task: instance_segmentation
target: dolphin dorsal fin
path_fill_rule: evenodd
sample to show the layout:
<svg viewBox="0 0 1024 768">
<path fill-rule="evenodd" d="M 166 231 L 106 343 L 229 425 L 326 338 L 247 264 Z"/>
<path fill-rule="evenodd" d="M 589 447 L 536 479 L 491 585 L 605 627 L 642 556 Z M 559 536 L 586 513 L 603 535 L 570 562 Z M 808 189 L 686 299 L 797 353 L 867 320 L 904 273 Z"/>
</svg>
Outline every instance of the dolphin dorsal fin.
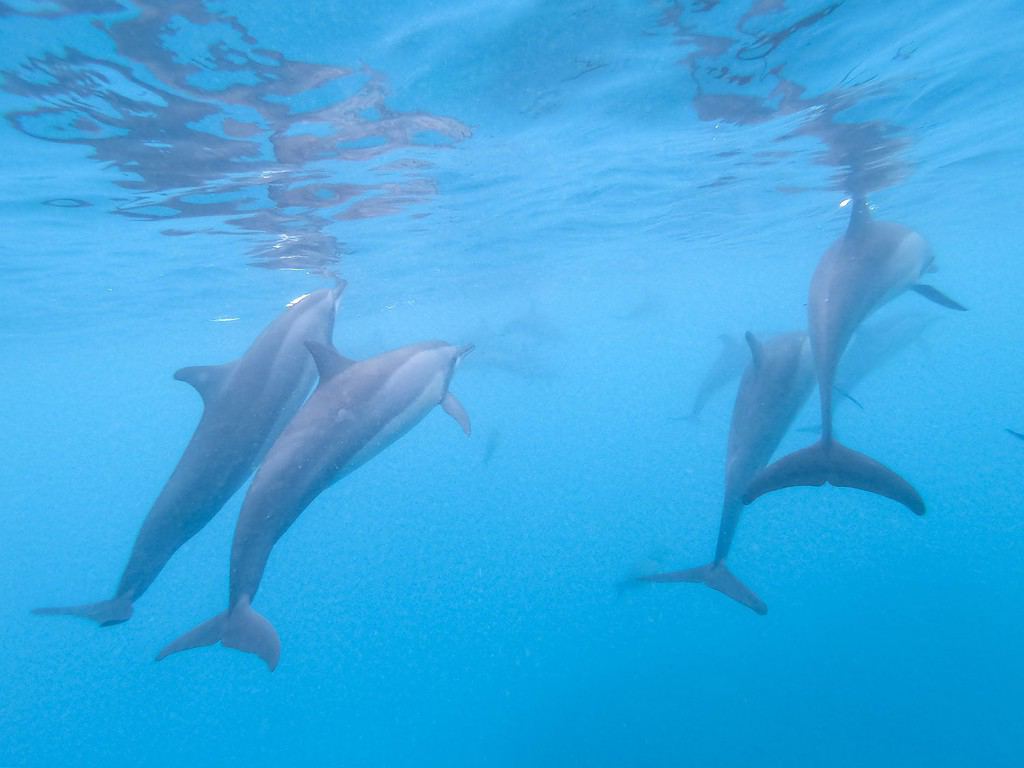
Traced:
<svg viewBox="0 0 1024 768">
<path fill-rule="evenodd" d="M 175 372 L 174 379 L 185 382 L 193 386 L 203 399 L 205 403 L 213 392 L 217 390 L 234 369 L 235 362 L 218 365 L 185 367 Z"/>
<path fill-rule="evenodd" d="M 751 352 L 753 363 L 755 368 L 760 368 L 762 363 L 763 355 L 763 348 L 761 343 L 753 333 L 748 330 L 745 334 L 745 338 Z"/>
<path fill-rule="evenodd" d="M 857 195 L 852 198 L 850 204 L 850 220 L 848 226 L 847 234 L 850 235 L 856 234 L 862 230 L 871 223 L 873 218 L 870 207 L 865 197 Z"/>
<path fill-rule="evenodd" d="M 314 341 L 306 341 L 305 345 L 311 354 L 317 369 L 321 384 L 331 379 L 352 365 L 354 361 L 344 357 L 332 345 Z"/>
</svg>

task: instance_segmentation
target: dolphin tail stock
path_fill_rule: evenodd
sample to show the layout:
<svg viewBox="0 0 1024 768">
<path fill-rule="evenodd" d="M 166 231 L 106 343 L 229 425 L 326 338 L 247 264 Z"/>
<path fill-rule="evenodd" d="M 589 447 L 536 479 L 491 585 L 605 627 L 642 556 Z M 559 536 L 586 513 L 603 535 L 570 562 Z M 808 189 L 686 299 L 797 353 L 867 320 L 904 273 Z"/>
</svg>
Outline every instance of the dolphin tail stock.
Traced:
<svg viewBox="0 0 1024 768">
<path fill-rule="evenodd" d="M 917 515 L 925 514 L 925 502 L 909 482 L 874 459 L 850 449 L 833 439 L 820 442 L 785 456 L 762 470 L 754 477 L 743 496 L 743 504 L 749 504 L 766 493 L 788 487 L 801 486 L 820 486 L 827 483 L 837 487 L 857 488 L 897 501 Z"/>
<path fill-rule="evenodd" d="M 44 616 L 74 616 L 94 621 L 102 627 L 111 626 L 128 621 L 133 613 L 133 607 L 130 595 L 124 594 L 109 600 L 75 606 L 37 608 L 32 610 L 32 614 Z"/>
<path fill-rule="evenodd" d="M 274 671 L 278 663 L 280 654 L 280 640 L 272 624 L 264 617 L 251 608 L 248 598 L 242 597 L 233 608 L 206 621 L 168 645 L 158 653 L 155 660 L 159 661 L 174 653 L 215 644 L 219 642 L 227 647 L 256 655 L 266 663 L 270 671 Z"/>
<path fill-rule="evenodd" d="M 719 561 L 693 568 L 678 571 L 639 576 L 636 580 L 655 583 L 702 583 L 749 608 L 759 615 L 765 615 L 768 607 L 759 597 L 736 577 L 727 567 L 723 561 Z"/>
</svg>

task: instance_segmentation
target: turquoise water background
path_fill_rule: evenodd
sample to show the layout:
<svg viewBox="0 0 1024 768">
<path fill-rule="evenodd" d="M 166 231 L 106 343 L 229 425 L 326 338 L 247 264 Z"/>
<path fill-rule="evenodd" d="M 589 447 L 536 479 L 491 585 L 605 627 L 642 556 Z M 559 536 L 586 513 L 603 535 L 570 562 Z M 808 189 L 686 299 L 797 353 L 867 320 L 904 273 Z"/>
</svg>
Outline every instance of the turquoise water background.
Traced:
<svg viewBox="0 0 1024 768">
<path fill-rule="evenodd" d="M 1022 443 L 1003 430 L 1024 430 L 1021 350 L 1024 11 L 1018 2 L 512 2 L 272 3 L 6 0 L 0 3 L 0 340 L 4 426 L 0 442 L 0 766 L 155 765 L 1015 766 L 1024 763 Z M 194 429 L 202 403 L 172 372 L 236 358 L 291 298 L 328 284 L 327 270 L 349 281 L 335 329 L 336 346 L 356 358 L 432 337 L 477 345 L 451 386 L 474 419 L 470 440 L 439 410 L 386 452 L 320 496 L 276 547 L 257 604 L 282 635 L 281 666 L 271 675 L 256 658 L 217 647 L 152 662 L 160 647 L 224 606 L 230 540 L 242 493 L 173 559 L 126 624 L 111 628 L 29 615 L 31 608 L 108 597 L 143 519 Z M 867 192 L 879 216 L 919 229 L 937 252 L 935 283 L 971 309 L 955 316 L 908 294 L 891 309 L 935 316 L 923 340 L 870 376 L 836 418 L 844 442 L 890 464 L 920 489 L 930 508 L 920 520 L 887 500 L 845 489 L 787 489 L 748 508 L 729 565 L 770 607 L 764 618 L 701 586 L 621 587 L 633 573 L 706 563 L 717 532 L 731 392 L 719 392 L 695 423 L 683 419 L 723 335 L 803 328 L 809 277 L 822 252 L 846 227 L 845 198 Z M 817 424 L 814 398 L 796 426 Z M 794 432 L 779 453 L 812 439 Z"/>
</svg>

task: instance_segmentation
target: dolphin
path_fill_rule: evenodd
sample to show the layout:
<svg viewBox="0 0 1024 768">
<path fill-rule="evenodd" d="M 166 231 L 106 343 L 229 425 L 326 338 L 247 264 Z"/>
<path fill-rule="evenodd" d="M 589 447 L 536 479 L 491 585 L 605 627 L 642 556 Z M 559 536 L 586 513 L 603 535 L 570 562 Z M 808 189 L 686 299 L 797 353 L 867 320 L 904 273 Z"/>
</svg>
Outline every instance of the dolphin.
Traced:
<svg viewBox="0 0 1024 768">
<path fill-rule="evenodd" d="M 922 235 L 898 223 L 875 221 L 864 198 L 853 199 L 850 221 L 845 234 L 825 252 L 811 280 L 808 304 L 809 332 L 819 390 L 821 413 L 821 437 L 818 443 L 784 457 L 757 473 L 742 499 L 748 504 L 765 493 L 785 487 L 831 485 L 863 489 L 897 501 L 918 515 L 925 513 L 924 500 L 906 480 L 874 459 L 843 446 L 833 435 L 832 398 L 838 364 L 858 325 L 878 308 L 909 289 L 945 307 L 964 311 L 964 307 L 920 280 L 925 273 L 934 271 L 934 255 Z"/>
<path fill-rule="evenodd" d="M 848 348 L 840 361 L 837 373 L 837 382 L 834 387 L 835 392 L 842 395 L 842 399 L 836 400 L 833 405 L 834 410 L 846 400 L 863 410 L 864 406 L 851 393 L 859 387 L 862 381 L 903 353 L 906 349 L 915 344 L 927 351 L 928 347 L 923 333 L 939 318 L 932 315 L 917 313 L 890 314 L 881 319 L 863 323 L 856 331 Z M 799 432 L 820 432 L 820 423 L 799 428 Z"/>
<path fill-rule="evenodd" d="M 316 380 L 316 369 L 306 343 L 328 343 L 332 337 L 336 311 L 345 284 L 340 281 L 336 286 L 296 298 L 257 338 L 240 359 L 223 365 L 188 367 L 177 371 L 173 378 L 191 384 L 203 398 L 204 410 L 199 424 L 173 472 L 144 521 L 112 599 L 79 606 L 35 609 L 35 614 L 80 616 L 107 626 L 127 621 L 133 613 L 133 603 L 141 597 L 176 551 L 204 527 L 251 474 L 270 445 L 302 404 Z"/>
<path fill-rule="evenodd" d="M 1024 433 L 1008 428 L 1006 428 L 1006 432 L 1012 436 L 1017 438 L 1024 441 Z"/>
<path fill-rule="evenodd" d="M 422 420 L 438 403 L 470 435 L 469 416 L 448 388 L 457 365 L 473 347 L 458 348 L 437 340 L 403 347 L 360 362 L 346 360 L 331 347 L 318 343 L 308 343 L 320 373 L 320 384 L 273 445 L 253 479 L 242 506 L 232 545 L 228 609 L 166 646 L 156 657 L 158 661 L 173 653 L 222 642 L 225 646 L 256 654 L 273 670 L 279 661 L 280 643 L 276 630 L 268 620 L 253 610 L 251 603 L 259 587 L 272 547 L 320 493 L 382 451 Z"/>
<path fill-rule="evenodd" d="M 886 311 L 887 316 L 862 324 L 857 330 L 839 365 L 837 376 L 836 391 L 849 392 L 855 390 L 865 378 L 897 357 L 914 344 L 925 345 L 924 332 L 939 319 L 933 315 L 921 313 L 890 313 Z"/>
<path fill-rule="evenodd" d="M 803 331 L 774 336 L 762 344 L 748 331 L 746 338 L 752 358 L 742 376 L 733 410 L 726 458 L 725 487 L 718 539 L 714 559 L 709 564 L 685 570 L 639 577 L 644 582 L 701 582 L 761 614 L 767 613 L 767 606 L 727 568 L 725 564 L 743 508 L 742 496 L 753 476 L 767 464 L 797 414 L 809 397 L 814 384 L 814 370 L 808 337 Z"/>
</svg>

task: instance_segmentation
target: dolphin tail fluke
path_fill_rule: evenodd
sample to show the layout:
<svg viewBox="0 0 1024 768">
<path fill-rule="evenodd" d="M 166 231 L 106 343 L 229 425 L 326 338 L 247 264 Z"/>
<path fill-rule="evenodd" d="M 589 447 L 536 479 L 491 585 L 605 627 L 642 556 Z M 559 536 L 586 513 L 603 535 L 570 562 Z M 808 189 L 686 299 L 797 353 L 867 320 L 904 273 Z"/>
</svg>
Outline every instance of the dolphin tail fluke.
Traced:
<svg viewBox="0 0 1024 768">
<path fill-rule="evenodd" d="M 274 671 L 278 663 L 280 654 L 280 640 L 274 627 L 265 617 L 253 610 L 247 598 L 243 597 L 235 606 L 229 615 L 222 641 L 225 646 L 256 655 L 266 663 L 270 671 Z"/>
<path fill-rule="evenodd" d="M 743 498 L 744 503 L 748 504 L 768 492 L 793 486 L 820 486 L 827 483 L 837 487 L 849 487 L 867 491 L 899 502 L 916 514 L 921 515 L 925 513 L 925 504 L 918 492 L 903 478 L 874 459 L 850 449 L 834 440 L 827 442 L 820 442 L 784 457 L 759 472 L 751 482 Z"/>
<path fill-rule="evenodd" d="M 171 655 L 183 651 L 215 644 L 222 639 L 227 618 L 227 612 L 218 615 L 200 625 L 171 643 L 161 650 L 156 657 L 157 662 Z"/>
<path fill-rule="evenodd" d="M 650 575 L 639 577 L 641 581 L 660 583 L 702 583 L 744 605 L 760 615 L 767 614 L 767 606 L 759 597 L 736 577 L 726 566 L 724 562 L 719 562 L 684 570 Z"/>
<path fill-rule="evenodd" d="M 110 626 L 125 622 L 130 619 L 133 613 L 132 601 L 126 594 L 112 599 L 78 606 L 37 608 L 31 612 L 36 615 L 53 616 L 61 615 L 81 617 L 95 622 L 102 626 Z"/>
<path fill-rule="evenodd" d="M 155 659 L 159 661 L 174 653 L 215 644 L 219 642 L 228 647 L 259 656 L 272 672 L 276 668 L 280 653 L 280 642 L 275 629 L 269 621 L 252 609 L 247 598 L 241 598 L 232 610 L 218 615 L 185 634 L 161 650 Z"/>
</svg>

